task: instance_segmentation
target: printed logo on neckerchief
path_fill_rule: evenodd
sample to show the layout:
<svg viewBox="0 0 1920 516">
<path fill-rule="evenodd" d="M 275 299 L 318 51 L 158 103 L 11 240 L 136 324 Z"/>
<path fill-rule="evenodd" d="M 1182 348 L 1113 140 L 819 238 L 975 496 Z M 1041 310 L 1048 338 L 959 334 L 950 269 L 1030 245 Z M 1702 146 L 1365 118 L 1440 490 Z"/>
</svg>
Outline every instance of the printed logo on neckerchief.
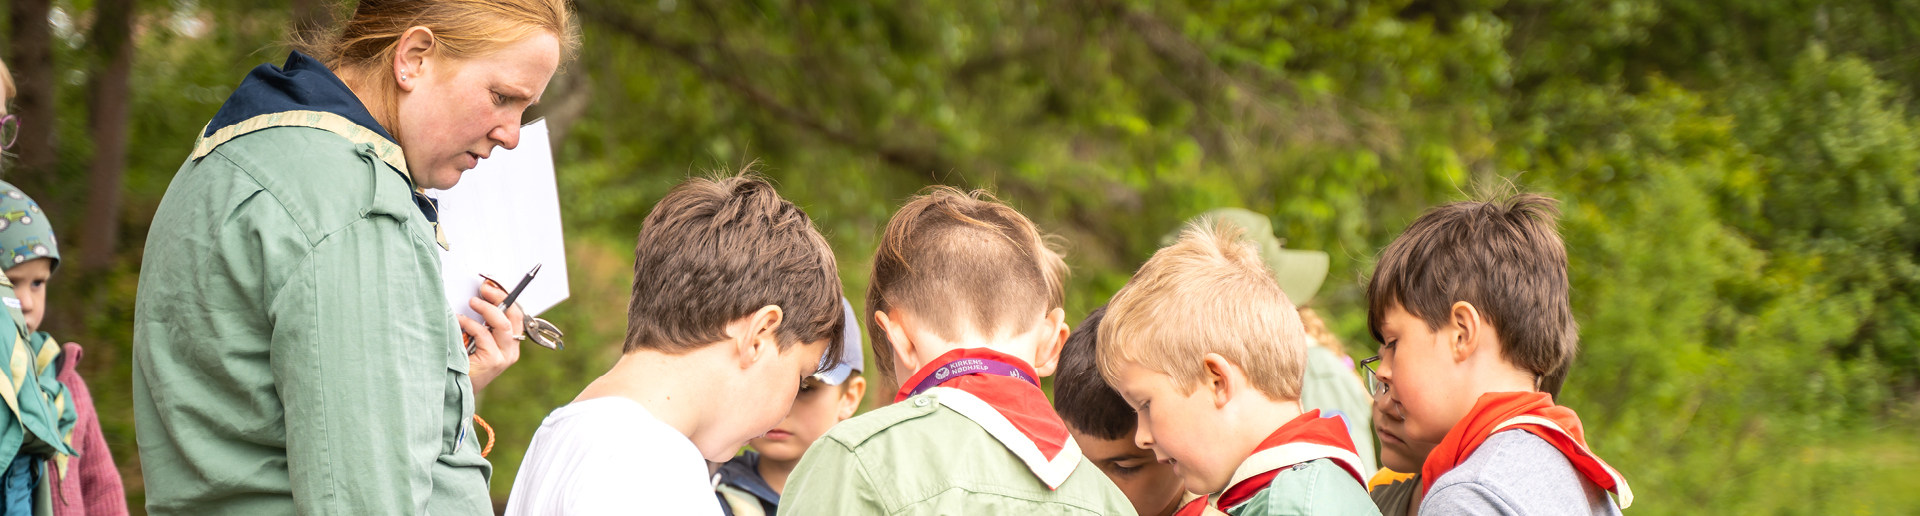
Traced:
<svg viewBox="0 0 1920 516">
<path fill-rule="evenodd" d="M 981 358 L 962 358 L 948 363 L 932 371 L 908 393 L 907 397 L 915 396 L 953 379 L 968 375 L 981 374 L 1004 376 L 1026 381 L 1038 388 L 1040 382 L 1025 373 L 1017 366 L 996 360 Z"/>
<path fill-rule="evenodd" d="M 949 351 L 930 361 L 901 383 L 895 402 L 914 398 L 914 406 L 922 406 L 929 400 L 972 421 L 1002 445 L 1050 489 L 1057 489 L 1071 475 L 1083 458 L 1077 445 L 1035 379 L 1038 375 L 1019 358 L 986 348 L 960 348 Z"/>
</svg>

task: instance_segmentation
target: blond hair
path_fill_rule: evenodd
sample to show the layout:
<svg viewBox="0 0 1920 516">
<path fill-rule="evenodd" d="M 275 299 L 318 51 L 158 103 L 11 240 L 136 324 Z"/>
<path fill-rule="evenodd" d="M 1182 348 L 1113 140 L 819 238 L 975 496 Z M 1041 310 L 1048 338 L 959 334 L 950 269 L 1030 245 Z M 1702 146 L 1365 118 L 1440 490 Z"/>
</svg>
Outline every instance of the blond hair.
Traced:
<svg viewBox="0 0 1920 516">
<path fill-rule="evenodd" d="M 337 32 L 323 35 L 297 34 L 291 45 L 327 66 L 351 85 L 374 90 L 363 92 L 381 106 L 367 106 L 392 135 L 400 137 L 392 121 L 398 116 L 394 100 L 399 93 L 391 65 L 401 37 L 413 27 L 424 27 L 432 31 L 436 47 L 446 57 L 463 60 L 486 56 L 541 32 L 559 39 L 562 64 L 569 61 L 580 43 L 579 29 L 566 0 L 360 0 L 350 19 Z"/>
<path fill-rule="evenodd" d="M 1305 367 L 1305 335 L 1297 310 L 1278 286 L 1254 246 L 1241 237 L 1244 229 L 1230 223 L 1214 221 L 1210 227 L 1195 223 L 1183 231 L 1178 242 L 1157 252 L 1112 299 L 1099 328 L 1097 361 L 1102 377 L 1111 384 L 1119 384 L 1116 372 L 1128 363 L 1168 375 L 1184 394 L 1191 394 L 1205 378 L 1204 356 L 1216 353 L 1245 371 L 1253 388 L 1275 400 L 1298 400 Z"/>
<path fill-rule="evenodd" d="M 4 93 L 0 93 L 0 102 L 10 101 L 17 93 L 14 81 L 10 72 L 3 60 L 0 60 L 0 88 L 4 88 Z"/>
</svg>

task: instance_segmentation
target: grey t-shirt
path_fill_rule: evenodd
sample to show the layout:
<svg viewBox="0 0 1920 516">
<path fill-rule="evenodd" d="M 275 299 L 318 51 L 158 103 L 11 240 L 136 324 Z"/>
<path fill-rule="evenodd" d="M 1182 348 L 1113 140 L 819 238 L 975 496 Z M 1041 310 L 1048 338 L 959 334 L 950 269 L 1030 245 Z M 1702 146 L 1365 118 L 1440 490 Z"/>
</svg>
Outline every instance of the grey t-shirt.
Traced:
<svg viewBox="0 0 1920 516">
<path fill-rule="evenodd" d="M 1463 463 L 1438 478 L 1423 501 L 1419 512 L 1424 516 L 1484 515 L 1518 515 L 1539 516 L 1562 515 L 1621 515 L 1619 509 L 1607 492 L 1580 474 L 1560 451 L 1544 440 L 1526 431 L 1502 431 L 1491 436 Z"/>
</svg>

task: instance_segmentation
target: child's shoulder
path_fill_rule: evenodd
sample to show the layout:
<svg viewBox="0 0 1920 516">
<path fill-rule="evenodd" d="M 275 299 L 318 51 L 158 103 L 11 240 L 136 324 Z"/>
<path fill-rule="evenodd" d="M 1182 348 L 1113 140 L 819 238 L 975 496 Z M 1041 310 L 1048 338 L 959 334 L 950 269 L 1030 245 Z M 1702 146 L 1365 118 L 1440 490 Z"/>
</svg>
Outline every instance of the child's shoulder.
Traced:
<svg viewBox="0 0 1920 516">
<path fill-rule="evenodd" d="M 1437 478 L 1422 504 L 1422 514 L 1482 514 L 1486 509 L 1501 514 L 1526 514 L 1567 513 L 1574 507 L 1587 508 L 1591 514 L 1619 514 L 1617 507 L 1605 492 L 1581 475 L 1561 451 L 1540 437 L 1525 431 L 1502 431 L 1491 436 L 1458 466 Z"/>
<path fill-rule="evenodd" d="M 909 421 L 935 414 L 941 406 L 933 396 L 922 394 L 869 412 L 838 423 L 822 438 L 835 441 L 849 448 L 857 448 L 886 431 Z"/>
<path fill-rule="evenodd" d="M 1233 516 L 1302 515 L 1354 515 L 1379 516 L 1379 510 L 1363 486 L 1345 469 L 1329 459 L 1317 459 L 1292 466 L 1274 477 L 1267 487 L 1246 502 L 1227 511 Z"/>
</svg>

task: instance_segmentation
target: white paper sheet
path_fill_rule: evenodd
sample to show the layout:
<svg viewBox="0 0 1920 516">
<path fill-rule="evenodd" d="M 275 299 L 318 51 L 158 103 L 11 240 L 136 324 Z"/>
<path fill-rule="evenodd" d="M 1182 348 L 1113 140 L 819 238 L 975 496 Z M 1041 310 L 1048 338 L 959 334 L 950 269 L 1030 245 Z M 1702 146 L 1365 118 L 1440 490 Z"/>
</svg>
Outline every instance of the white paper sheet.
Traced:
<svg viewBox="0 0 1920 516">
<path fill-rule="evenodd" d="M 487 274 L 511 290 L 536 263 L 543 269 L 516 300 L 530 317 L 541 313 L 570 296 L 565 251 L 553 162 L 546 123 L 542 120 L 522 127 L 520 145 L 515 149 L 495 148 L 490 157 L 463 174 L 459 184 L 448 190 L 427 190 L 425 195 L 438 200 L 440 223 L 451 249 L 441 251 L 446 296 L 455 313 L 479 320 L 468 304 L 481 285 L 480 273 Z"/>
</svg>

